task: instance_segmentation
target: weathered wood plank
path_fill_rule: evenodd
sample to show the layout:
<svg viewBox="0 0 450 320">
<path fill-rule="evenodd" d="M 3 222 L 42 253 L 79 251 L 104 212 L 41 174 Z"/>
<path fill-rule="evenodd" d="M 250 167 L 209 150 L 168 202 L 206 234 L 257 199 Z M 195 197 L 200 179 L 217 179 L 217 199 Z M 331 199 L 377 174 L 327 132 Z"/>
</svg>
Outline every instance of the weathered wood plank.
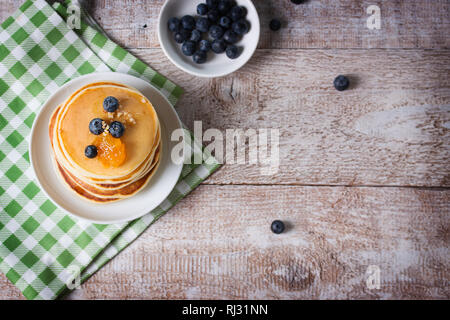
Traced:
<svg viewBox="0 0 450 320">
<path fill-rule="evenodd" d="M 450 3 L 446 0 L 373 1 L 369 0 L 347 0 L 343 1 L 327 0 L 311 0 L 304 4 L 296 6 L 285 0 L 270 1 L 258 0 L 254 1 L 260 15 L 262 28 L 260 48 L 421 48 L 450 48 L 450 40 L 448 36 L 450 28 Z M 123 46 L 131 48 L 150 48 L 159 46 L 156 29 L 159 12 L 164 1 L 110 0 L 87 1 L 91 13 L 110 35 L 114 39 Z M 365 10 L 372 4 L 378 4 L 381 9 L 382 19 L 381 30 L 369 30 L 366 26 L 367 15 Z M 15 0 L 2 0 L 0 4 L 0 21 L 4 20 L 22 2 Z M 275 17 L 281 19 L 284 27 L 280 32 L 274 33 L 268 27 L 269 21 Z"/>
<path fill-rule="evenodd" d="M 280 171 L 274 176 L 261 176 L 260 167 L 253 165 L 226 165 L 207 182 L 221 184 L 280 184 L 442 186 L 450 186 L 450 77 L 450 51 L 400 50 L 259 50 L 246 66 L 232 75 L 214 80 L 197 78 L 180 71 L 170 63 L 160 50 L 132 50 L 137 55 L 185 89 L 185 93 L 178 105 L 179 114 L 186 125 L 192 128 L 195 120 L 203 121 L 203 129 L 218 128 L 223 132 L 229 128 L 278 128 L 280 132 Z M 351 90 L 339 93 L 333 88 L 332 81 L 337 74 L 348 74 L 353 84 Z"/>
<path fill-rule="evenodd" d="M 412 188 L 369 188 L 270 186 L 204 186 L 200 187 L 144 233 L 139 239 L 87 281 L 72 297 L 92 299 L 115 298 L 158 298 L 225 299 L 306 298 L 361 299 L 450 298 L 449 284 L 450 278 L 449 262 L 450 190 L 424 190 Z M 381 272 L 381 286 L 379 290 L 371 290 L 366 287 L 366 270 L 369 265 L 377 265 Z M 17 298 L 17 290 L 0 275 L 0 298 Z M 269 229 L 273 219 L 283 219 L 289 226 L 288 231 L 280 235 L 272 234 Z"/>
<path fill-rule="evenodd" d="M 75 296 L 83 298 L 181 298 L 199 299 L 294 298 L 359 298 L 396 298 L 450 298 L 448 283 L 450 279 L 449 258 L 450 192 L 401 188 L 331 188 L 274 186 L 270 187 L 235 186 L 201 186 L 198 190 L 152 227 L 135 243 L 87 282 Z M 381 289 L 369 290 L 366 286 L 366 272 L 368 265 L 378 265 L 381 272 Z M 271 221 L 280 217 L 289 224 L 289 231 L 281 235 L 274 235 L 269 230 Z"/>
</svg>

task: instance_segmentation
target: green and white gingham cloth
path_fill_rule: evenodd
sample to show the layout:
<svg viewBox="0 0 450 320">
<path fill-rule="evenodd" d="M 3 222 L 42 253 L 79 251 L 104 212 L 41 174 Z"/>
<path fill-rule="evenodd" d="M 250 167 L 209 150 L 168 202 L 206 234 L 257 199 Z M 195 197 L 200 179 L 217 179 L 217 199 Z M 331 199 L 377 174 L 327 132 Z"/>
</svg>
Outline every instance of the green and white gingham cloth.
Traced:
<svg viewBox="0 0 450 320">
<path fill-rule="evenodd" d="M 33 121 L 43 102 L 62 85 L 73 78 L 93 72 L 112 71 L 127 73 L 147 80 L 160 90 L 174 105 L 182 93 L 181 89 L 145 64 L 111 41 L 96 28 L 83 22 L 80 30 L 71 30 L 66 23 L 68 2 L 51 7 L 45 0 L 27 0 L 14 14 L 3 22 L 0 28 L 0 242 L 0 269 L 23 293 L 27 299 L 54 299 L 68 291 L 68 285 L 79 270 L 83 282 L 133 241 L 150 225 L 166 212 L 220 166 L 215 160 L 199 165 L 185 165 L 180 180 L 173 191 L 161 205 L 144 217 L 128 223 L 105 225 L 92 224 L 71 217 L 55 206 L 41 191 L 30 166 L 28 149 L 29 135 Z M 193 148 L 200 152 L 207 152 L 199 148 Z"/>
</svg>

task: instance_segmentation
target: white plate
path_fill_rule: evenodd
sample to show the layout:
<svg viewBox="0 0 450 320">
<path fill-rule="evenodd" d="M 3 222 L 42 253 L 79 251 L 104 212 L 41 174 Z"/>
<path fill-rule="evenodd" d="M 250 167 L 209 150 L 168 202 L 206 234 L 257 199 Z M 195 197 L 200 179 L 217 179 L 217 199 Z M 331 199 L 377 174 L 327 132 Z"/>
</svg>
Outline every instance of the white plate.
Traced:
<svg viewBox="0 0 450 320">
<path fill-rule="evenodd" d="M 62 209 L 76 217 L 92 222 L 104 224 L 116 223 L 128 221 L 141 217 L 155 208 L 167 197 L 174 187 L 181 173 L 182 165 L 173 163 L 170 156 L 172 149 L 176 142 L 170 142 L 170 135 L 173 130 L 182 128 L 182 124 L 175 110 L 164 96 L 149 83 L 141 79 L 126 74 L 107 72 L 86 75 L 75 79 L 67 83 L 55 92 L 42 107 L 34 122 L 31 133 L 30 148 L 30 161 L 38 181 L 42 189 L 52 201 Z M 113 203 L 105 204 L 95 204 L 80 198 L 61 181 L 54 168 L 52 161 L 52 150 L 48 133 L 49 122 L 52 112 L 74 92 L 83 86 L 100 81 L 113 81 L 136 88 L 150 100 L 156 110 L 161 124 L 162 140 L 162 157 L 159 167 L 147 186 L 133 197 Z"/>
<path fill-rule="evenodd" d="M 229 59 L 225 53 L 220 54 L 216 54 L 211 51 L 208 54 L 207 62 L 203 64 L 197 64 L 193 62 L 192 58 L 182 54 L 181 49 L 181 45 L 176 43 L 171 32 L 168 28 L 168 19 L 172 17 L 176 17 L 180 18 L 185 15 L 198 16 L 196 10 L 198 4 L 206 2 L 203 0 L 194 0 L 190 1 L 182 0 L 167 0 L 163 6 L 160 12 L 158 24 L 158 35 L 160 44 L 165 54 L 172 63 L 182 70 L 193 75 L 201 77 L 218 77 L 227 75 L 237 70 L 247 63 L 252 56 L 258 44 L 260 35 L 260 23 L 257 11 L 251 0 L 236 0 L 238 5 L 246 7 L 248 12 L 246 18 L 251 24 L 250 31 L 242 37 L 242 38 L 236 45 L 243 48 L 241 55 L 236 59 Z"/>
</svg>

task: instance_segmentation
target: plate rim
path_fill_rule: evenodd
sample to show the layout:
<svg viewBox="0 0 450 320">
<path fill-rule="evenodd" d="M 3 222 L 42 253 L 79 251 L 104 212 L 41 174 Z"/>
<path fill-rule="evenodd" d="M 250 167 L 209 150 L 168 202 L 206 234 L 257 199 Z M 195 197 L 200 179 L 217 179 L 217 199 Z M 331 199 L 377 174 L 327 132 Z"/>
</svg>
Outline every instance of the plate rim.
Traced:
<svg viewBox="0 0 450 320">
<path fill-rule="evenodd" d="M 198 77 L 205 78 L 217 78 L 226 76 L 237 71 L 247 64 L 248 62 L 253 56 L 258 46 L 261 34 L 261 23 L 258 12 L 252 0 L 241 0 L 246 2 L 256 13 L 257 25 L 257 40 L 254 48 L 250 48 L 252 52 L 245 61 L 244 59 L 242 63 L 235 68 L 230 68 L 230 70 L 221 73 L 211 74 L 207 74 L 191 70 L 176 62 L 167 51 L 166 46 L 162 38 L 161 31 L 163 27 L 162 18 L 164 11 L 169 3 L 177 0 L 166 0 L 161 8 L 158 18 L 157 25 L 158 23 L 158 38 L 160 46 L 164 53 L 171 63 L 181 70 L 187 73 Z"/>
<path fill-rule="evenodd" d="M 177 127 L 183 130 L 183 125 L 176 110 L 165 95 L 160 92 L 161 91 L 148 81 L 144 79 L 125 73 L 109 71 L 110 72 L 96 72 L 80 76 L 72 79 L 62 85 L 52 94 L 45 101 L 40 107 L 33 122 L 29 135 L 30 137 L 28 149 L 30 159 L 30 163 L 35 179 L 31 179 L 37 182 L 41 190 L 45 195 L 49 199 L 61 210 L 71 216 L 86 222 L 98 224 L 114 224 L 128 222 L 138 219 L 148 214 L 165 200 L 175 188 L 181 175 L 183 167 L 183 163 L 180 164 L 174 163 L 177 168 L 177 178 L 171 188 L 168 188 L 162 200 L 153 207 L 143 213 L 139 213 L 129 217 L 106 221 L 102 220 L 98 220 L 80 216 L 64 208 L 49 194 L 39 178 L 34 163 L 33 153 L 34 143 L 33 144 L 37 124 L 43 116 L 43 110 L 57 94 L 69 87 L 75 82 L 94 77 L 104 77 L 107 81 L 107 77 L 112 75 L 116 76 L 118 75 L 133 78 L 136 80 L 144 82 L 158 92 L 161 97 L 165 100 L 170 107 L 177 120 Z M 77 195 L 73 194 L 75 200 L 86 202 L 88 201 L 81 199 L 76 199 Z M 121 83 L 120 81 L 111 80 L 112 82 Z M 84 86 L 87 84 L 82 84 L 80 88 Z"/>
</svg>

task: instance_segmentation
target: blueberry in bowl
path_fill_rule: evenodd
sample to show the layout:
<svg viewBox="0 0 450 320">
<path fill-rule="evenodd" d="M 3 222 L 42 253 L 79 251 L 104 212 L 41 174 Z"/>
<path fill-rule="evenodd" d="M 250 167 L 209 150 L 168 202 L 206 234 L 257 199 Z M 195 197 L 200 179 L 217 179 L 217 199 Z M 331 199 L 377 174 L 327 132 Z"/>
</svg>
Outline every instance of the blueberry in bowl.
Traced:
<svg viewBox="0 0 450 320">
<path fill-rule="evenodd" d="M 219 25 L 225 29 L 229 29 L 231 26 L 232 21 L 231 18 L 230 18 L 226 16 L 222 16 L 219 20 Z"/>
<path fill-rule="evenodd" d="M 211 24 L 209 19 L 207 18 L 201 17 L 203 18 L 199 18 L 196 23 L 196 29 L 201 32 L 208 32 L 209 29 Z"/>
<path fill-rule="evenodd" d="M 173 32 L 177 32 L 179 29 L 181 24 L 179 19 L 175 17 L 173 17 L 168 20 L 168 26 L 169 30 Z"/>
<path fill-rule="evenodd" d="M 198 42 L 200 41 L 202 37 L 202 33 L 198 30 L 196 29 L 192 31 L 191 35 L 189 40 L 194 42 Z"/>
<path fill-rule="evenodd" d="M 222 28 L 223 27 L 221 27 L 217 25 L 212 25 L 209 30 L 209 36 L 213 39 L 219 39 L 223 36 L 224 32 Z"/>
<path fill-rule="evenodd" d="M 231 59 L 235 59 L 239 57 L 239 50 L 237 46 L 233 45 L 228 45 L 226 49 L 226 53 L 227 57 Z"/>
<path fill-rule="evenodd" d="M 241 19 L 232 23 L 232 30 L 238 35 L 242 35 L 247 34 L 250 28 L 249 24 L 245 19 Z"/>
<path fill-rule="evenodd" d="M 208 6 L 206 4 L 202 3 L 200 3 L 197 7 L 197 14 L 201 15 L 203 16 L 207 14 L 208 10 Z"/>
<path fill-rule="evenodd" d="M 172 62 L 183 70 L 197 76 L 213 77 L 226 75 L 238 69 L 247 62 L 254 52 L 258 42 L 260 30 L 260 24 L 257 12 L 251 0 L 201 0 L 193 4 L 191 1 L 166 0 L 161 10 L 158 33 L 162 49 Z M 166 44 L 167 35 L 172 36 Z M 188 55 L 192 59 L 185 59 Z"/>
<path fill-rule="evenodd" d="M 199 42 L 199 50 L 206 52 L 209 52 L 207 51 L 211 50 L 211 42 L 205 39 Z"/>
<path fill-rule="evenodd" d="M 188 56 L 192 56 L 196 50 L 196 43 L 192 41 L 185 41 L 182 46 L 182 51 L 184 55 Z"/>
<path fill-rule="evenodd" d="M 219 54 L 225 52 L 226 48 L 226 42 L 222 39 L 217 39 L 212 42 L 211 49 L 214 53 Z"/>
<path fill-rule="evenodd" d="M 207 55 L 205 51 L 203 51 L 199 50 L 195 52 L 193 56 L 193 61 L 198 64 L 202 64 L 206 62 L 207 58 Z"/>
<path fill-rule="evenodd" d="M 189 15 L 186 15 L 182 17 L 181 22 L 183 28 L 189 30 L 193 30 L 195 27 L 195 21 L 194 17 L 193 17 Z"/>
<path fill-rule="evenodd" d="M 235 33 L 235 32 L 231 30 L 228 30 L 224 33 L 223 38 L 226 42 L 230 44 L 234 44 L 240 40 L 239 35 Z"/>
</svg>

